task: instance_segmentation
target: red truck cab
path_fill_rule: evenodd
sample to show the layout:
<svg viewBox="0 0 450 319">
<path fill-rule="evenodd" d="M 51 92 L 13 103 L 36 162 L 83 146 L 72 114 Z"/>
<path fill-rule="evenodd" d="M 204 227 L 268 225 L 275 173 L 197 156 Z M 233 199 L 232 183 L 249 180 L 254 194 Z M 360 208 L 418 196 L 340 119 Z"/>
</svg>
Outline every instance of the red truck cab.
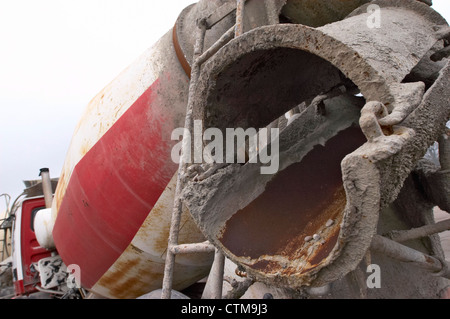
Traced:
<svg viewBox="0 0 450 319">
<path fill-rule="evenodd" d="M 36 286 L 40 284 L 39 273 L 36 268 L 37 263 L 41 258 L 51 257 L 51 252 L 40 246 L 36 238 L 34 227 L 34 218 L 38 211 L 45 208 L 45 201 L 43 196 L 23 199 L 20 206 L 16 211 L 13 225 L 12 244 L 13 249 L 12 253 L 13 259 L 13 279 L 16 295 L 27 295 L 31 293 L 37 292 Z"/>
</svg>

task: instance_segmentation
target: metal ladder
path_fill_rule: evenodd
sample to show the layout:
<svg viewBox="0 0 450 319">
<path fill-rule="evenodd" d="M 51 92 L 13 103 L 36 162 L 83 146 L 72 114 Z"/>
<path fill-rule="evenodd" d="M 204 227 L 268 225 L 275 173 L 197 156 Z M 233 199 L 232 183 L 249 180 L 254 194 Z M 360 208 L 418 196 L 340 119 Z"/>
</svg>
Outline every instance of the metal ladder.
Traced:
<svg viewBox="0 0 450 319">
<path fill-rule="evenodd" d="M 225 45 L 234 38 L 244 34 L 244 10 L 246 0 L 238 0 L 235 2 L 228 2 L 220 7 L 208 17 L 199 20 L 197 26 L 196 42 L 194 48 L 193 63 L 191 69 L 191 78 L 189 88 L 188 102 L 185 121 L 185 127 L 192 133 L 193 127 L 193 121 L 192 117 L 193 109 L 193 95 L 196 89 L 198 79 L 200 74 L 201 66 Z M 165 267 L 161 299 L 170 299 L 172 290 L 175 258 L 177 254 L 198 253 L 210 253 L 215 252 L 214 262 L 208 279 L 211 289 L 211 299 L 222 299 L 222 292 L 225 256 L 208 241 L 202 243 L 184 244 L 180 245 L 178 241 L 182 211 L 182 205 L 181 194 L 186 182 L 185 178 L 188 166 L 188 164 L 183 162 L 183 156 L 186 152 L 188 147 L 187 143 L 183 143 L 178 171 L 176 189 L 174 201 Z M 208 49 L 204 51 L 205 32 L 234 11 L 236 12 L 236 24 L 226 32 Z M 265 6 L 269 23 L 278 25 L 279 21 L 274 0 L 265 0 L 260 3 Z"/>
</svg>

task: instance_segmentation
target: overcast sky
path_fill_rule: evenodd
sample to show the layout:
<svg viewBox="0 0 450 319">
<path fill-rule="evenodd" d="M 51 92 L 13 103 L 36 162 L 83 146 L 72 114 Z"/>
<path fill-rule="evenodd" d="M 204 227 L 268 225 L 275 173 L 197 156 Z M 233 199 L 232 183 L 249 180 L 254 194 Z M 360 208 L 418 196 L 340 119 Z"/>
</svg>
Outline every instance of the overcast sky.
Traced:
<svg viewBox="0 0 450 319">
<path fill-rule="evenodd" d="M 14 199 L 23 189 L 23 180 L 39 178 L 39 168 L 49 167 L 52 177 L 59 177 L 75 126 L 89 101 L 125 68 L 173 26 L 181 10 L 197 0 L 167 0 L 163 1 L 147 0 L 0 0 L 0 193 L 9 193 Z M 450 22 L 450 0 L 433 0 L 435 9 Z M 4 200 L 0 199 L 0 211 Z"/>
</svg>

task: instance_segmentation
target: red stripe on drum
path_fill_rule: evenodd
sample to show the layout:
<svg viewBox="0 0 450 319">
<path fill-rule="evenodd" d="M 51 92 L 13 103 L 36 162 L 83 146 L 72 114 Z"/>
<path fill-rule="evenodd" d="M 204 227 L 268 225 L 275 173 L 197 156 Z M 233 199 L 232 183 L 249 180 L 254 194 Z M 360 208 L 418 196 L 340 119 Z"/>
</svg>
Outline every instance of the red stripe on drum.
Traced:
<svg viewBox="0 0 450 319">
<path fill-rule="evenodd" d="M 176 171 L 178 165 L 170 160 L 171 150 L 175 142 L 170 140 L 174 120 L 156 94 L 160 87 L 158 79 L 115 123 L 78 163 L 72 174 L 55 223 L 53 234 L 58 251 L 67 265 L 76 264 L 81 268 L 81 281 L 84 287 L 91 288 L 123 252 L 131 241 Z"/>
</svg>

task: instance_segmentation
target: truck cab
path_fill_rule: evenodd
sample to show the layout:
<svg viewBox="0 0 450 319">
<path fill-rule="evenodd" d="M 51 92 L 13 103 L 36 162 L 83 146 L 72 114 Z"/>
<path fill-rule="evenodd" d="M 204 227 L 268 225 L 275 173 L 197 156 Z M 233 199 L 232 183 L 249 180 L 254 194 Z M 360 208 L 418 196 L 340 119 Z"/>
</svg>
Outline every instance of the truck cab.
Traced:
<svg viewBox="0 0 450 319">
<path fill-rule="evenodd" d="M 12 280 L 16 298 L 64 298 L 74 297 L 76 290 L 72 290 L 68 280 L 70 276 L 64 263 L 55 248 L 46 247 L 39 234 L 43 224 L 47 224 L 49 220 L 42 220 L 42 216 L 48 218 L 51 214 L 51 201 L 59 179 L 48 179 L 40 181 L 26 181 L 24 193 L 18 197 L 10 211 L 12 218 L 12 233 L 11 238 L 12 254 Z M 44 171 L 48 177 L 48 169 L 42 169 L 41 175 Z"/>
<path fill-rule="evenodd" d="M 45 203 L 44 196 L 38 196 L 36 197 L 26 198 L 22 200 L 19 207 L 16 212 L 13 224 L 12 243 L 12 250 L 13 262 L 12 267 L 14 288 L 17 296 L 28 295 L 32 293 L 38 292 L 40 281 L 39 273 L 37 269 L 38 260 L 52 256 L 52 252 L 40 246 L 36 238 L 34 227 L 34 220 L 37 213 L 41 210 L 46 208 Z"/>
</svg>

